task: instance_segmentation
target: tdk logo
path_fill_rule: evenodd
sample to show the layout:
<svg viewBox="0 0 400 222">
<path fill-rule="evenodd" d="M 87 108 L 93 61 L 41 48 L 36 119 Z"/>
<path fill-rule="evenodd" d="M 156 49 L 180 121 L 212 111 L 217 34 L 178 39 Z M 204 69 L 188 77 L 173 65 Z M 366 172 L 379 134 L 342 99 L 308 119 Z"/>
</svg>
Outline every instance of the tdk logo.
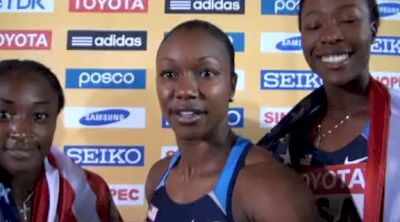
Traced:
<svg viewBox="0 0 400 222">
<path fill-rule="evenodd" d="M 261 107 L 260 110 L 260 128 L 271 128 L 275 126 L 290 110 L 292 108 L 286 107 Z"/>
<path fill-rule="evenodd" d="M 262 6 L 261 13 L 267 15 L 297 15 L 299 10 L 299 6 L 300 0 L 262 0 Z"/>
<path fill-rule="evenodd" d="M 74 162 L 81 166 L 144 166 L 144 146 L 88 146 L 78 145 L 76 146 L 64 146 L 64 153 L 70 157 Z"/>
<path fill-rule="evenodd" d="M 65 127 L 70 128 L 145 128 L 145 108 L 118 107 L 103 108 L 99 107 L 66 107 L 64 111 L 64 121 Z"/>
<path fill-rule="evenodd" d="M 0 0 L 0 13 L 22 13 L 41 12 L 46 13 L 55 11 L 54 10 L 54 0 Z"/>
<path fill-rule="evenodd" d="M 72 50 L 146 50 L 147 46 L 147 31 L 77 31 L 71 30 L 73 31 L 68 31 L 68 38 L 67 49 Z"/>
<path fill-rule="evenodd" d="M 400 3 L 399 1 L 391 0 L 379 0 L 378 3 L 379 13 L 381 18 L 387 20 L 400 20 Z"/>
<path fill-rule="evenodd" d="M 298 90 L 312 90 L 317 88 L 322 85 L 322 79 L 316 74 L 310 71 L 302 70 L 261 70 L 261 90 L 293 90 L 291 89 Z"/>
<path fill-rule="evenodd" d="M 261 52 L 264 53 L 301 53 L 302 48 L 300 34 L 298 33 L 284 33 L 276 32 L 274 33 L 261 33 Z"/>
<path fill-rule="evenodd" d="M 108 89 L 144 89 L 146 86 L 146 70 L 142 69 L 66 69 L 66 88 L 74 88 L 101 89 L 99 88 Z"/>
<path fill-rule="evenodd" d="M 235 52 L 244 52 L 245 48 L 245 36 L 243 32 L 230 32 L 226 33 L 228 37 L 232 43 L 234 47 Z"/>
<path fill-rule="evenodd" d="M 400 37 L 394 36 L 378 36 L 375 40 L 371 47 L 371 54 L 378 55 L 383 55 L 400 56 Z"/>
<path fill-rule="evenodd" d="M 19 31 L 13 30 L 0 30 L 0 49 L 10 49 L 33 50 L 46 50 L 51 49 L 52 37 L 52 32 L 47 30 L 46 31 L 32 30 L 17 30 Z"/>
<path fill-rule="evenodd" d="M 371 72 L 371 75 L 376 79 L 389 88 L 400 90 L 400 72 Z"/>
<path fill-rule="evenodd" d="M 244 126 L 244 109 L 242 108 L 229 108 L 228 113 L 228 123 L 230 127 L 235 128 L 243 128 Z M 162 128 L 169 128 L 171 127 L 170 124 L 165 117 L 162 117 Z"/>
<path fill-rule="evenodd" d="M 69 9 L 70 12 L 116 12 L 120 13 L 143 12 L 147 12 L 148 4 L 148 0 L 70 0 Z"/>
<path fill-rule="evenodd" d="M 237 14 L 245 14 L 245 0 L 166 0 L 165 5 L 165 13 L 204 13 Z"/>
</svg>

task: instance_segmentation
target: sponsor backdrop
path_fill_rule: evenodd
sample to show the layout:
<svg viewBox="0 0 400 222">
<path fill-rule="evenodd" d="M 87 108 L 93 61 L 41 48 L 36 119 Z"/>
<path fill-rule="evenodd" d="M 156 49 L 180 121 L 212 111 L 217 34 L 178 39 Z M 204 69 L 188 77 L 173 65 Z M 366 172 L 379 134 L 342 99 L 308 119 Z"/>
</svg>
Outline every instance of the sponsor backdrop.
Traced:
<svg viewBox="0 0 400 222">
<path fill-rule="evenodd" d="M 239 78 L 235 99 L 228 113 L 230 124 L 236 132 L 256 141 L 286 113 L 296 102 L 321 84 L 321 80 L 310 71 L 301 53 L 301 44 L 297 26 L 298 0 L 67 0 L 0 0 L 0 59 L 21 58 L 39 60 L 52 68 L 64 86 L 67 99 L 66 108 L 60 116 L 54 145 L 61 149 L 78 164 L 102 175 L 109 184 L 116 203 L 126 221 L 141 221 L 145 216 L 146 203 L 144 195 L 144 184 L 147 172 L 154 162 L 163 156 L 169 155 L 177 149 L 169 124 L 161 115 L 155 91 L 155 52 L 164 34 L 181 21 L 196 18 L 209 20 L 222 28 L 233 42 L 236 52 L 237 71 Z M 386 0 L 378 2 L 383 21 L 379 34 L 372 46 L 371 71 L 374 76 L 391 88 L 400 88 L 400 0 Z"/>
</svg>

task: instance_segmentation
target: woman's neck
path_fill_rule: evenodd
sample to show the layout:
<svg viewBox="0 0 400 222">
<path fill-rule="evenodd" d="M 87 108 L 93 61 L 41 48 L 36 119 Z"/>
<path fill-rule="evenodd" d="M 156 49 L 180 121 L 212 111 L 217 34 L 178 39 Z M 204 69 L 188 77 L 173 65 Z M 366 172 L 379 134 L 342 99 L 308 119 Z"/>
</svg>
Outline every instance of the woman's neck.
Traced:
<svg viewBox="0 0 400 222">
<path fill-rule="evenodd" d="M 11 189 L 12 194 L 15 202 L 18 207 L 21 207 L 26 199 L 28 197 L 34 192 L 35 184 L 38 179 L 40 175 L 41 168 L 37 169 L 15 175 L 9 176 L 8 183 Z"/>
</svg>

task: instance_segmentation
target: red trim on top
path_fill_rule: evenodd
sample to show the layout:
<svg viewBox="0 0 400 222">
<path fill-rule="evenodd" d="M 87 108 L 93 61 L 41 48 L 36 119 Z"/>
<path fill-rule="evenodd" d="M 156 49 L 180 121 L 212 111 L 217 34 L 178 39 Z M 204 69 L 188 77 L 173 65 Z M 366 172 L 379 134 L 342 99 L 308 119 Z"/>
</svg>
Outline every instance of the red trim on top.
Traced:
<svg viewBox="0 0 400 222">
<path fill-rule="evenodd" d="M 383 215 L 384 186 L 385 182 L 387 147 L 387 143 L 389 131 L 390 109 L 390 95 L 386 87 L 370 77 L 369 107 L 370 113 L 370 132 L 368 140 L 368 159 L 366 169 L 366 183 L 364 205 L 364 222 L 378 222 L 382 221 Z"/>
</svg>

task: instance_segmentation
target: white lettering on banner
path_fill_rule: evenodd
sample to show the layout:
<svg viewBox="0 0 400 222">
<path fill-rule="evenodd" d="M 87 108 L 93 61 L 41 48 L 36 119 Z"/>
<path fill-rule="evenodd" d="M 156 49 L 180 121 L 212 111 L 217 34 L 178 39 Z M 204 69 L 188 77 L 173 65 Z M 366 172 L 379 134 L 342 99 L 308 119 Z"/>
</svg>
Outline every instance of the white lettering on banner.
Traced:
<svg viewBox="0 0 400 222">
<path fill-rule="evenodd" d="M 227 11 L 239 11 L 240 9 L 240 2 L 233 2 L 221 0 L 207 0 L 205 1 L 194 1 L 193 3 L 193 7 L 194 9 L 199 11 L 206 10 Z"/>
<path fill-rule="evenodd" d="M 75 4 L 73 4 L 75 10 L 82 10 L 82 9 L 90 11 L 93 10 L 93 11 L 98 9 L 101 11 L 107 10 L 114 11 L 141 11 L 146 10 L 143 0 L 75 0 Z"/>
<path fill-rule="evenodd" d="M 98 46 L 112 47 L 116 46 L 123 47 L 125 46 L 130 47 L 134 47 L 134 46 L 138 47 L 142 45 L 142 38 L 138 37 L 134 38 L 135 37 L 127 37 L 124 35 L 123 35 L 119 37 L 118 38 L 116 34 L 113 34 L 108 37 L 96 37 L 94 41 L 95 45 Z"/>
<path fill-rule="evenodd" d="M 0 31 L 0 48 L 14 48 L 18 49 L 19 48 L 49 48 L 49 39 L 46 35 L 45 33 L 31 32 L 25 31 L 18 33 L 18 31 Z"/>
<path fill-rule="evenodd" d="M 293 11 L 298 9 L 299 7 L 299 0 L 277 0 L 275 3 L 275 14 L 278 14 L 280 10 L 281 11 L 287 11 L 285 10 Z"/>
<path fill-rule="evenodd" d="M 134 74 L 130 72 L 124 73 L 118 72 L 114 73 L 106 72 L 102 73 L 96 72 L 90 73 L 86 72 L 82 72 L 79 76 L 79 87 L 87 83 L 100 84 L 100 83 L 107 84 L 111 83 L 118 84 L 124 83 L 126 84 L 130 84 L 134 82 L 135 80 L 135 76 Z"/>
<path fill-rule="evenodd" d="M 377 37 L 371 47 L 371 52 L 375 53 L 384 54 L 400 54 L 400 39 L 390 38 L 381 38 Z"/>
<path fill-rule="evenodd" d="M 136 206 L 143 205 L 144 203 L 144 185 L 142 184 L 110 184 L 109 187 L 110 187 L 110 191 L 114 201 L 117 206 Z"/>
<path fill-rule="evenodd" d="M 322 84 L 321 80 L 317 75 L 312 73 L 292 72 L 281 72 L 279 71 L 275 72 L 270 72 L 264 73 L 263 78 L 262 89 L 272 88 L 297 89 L 295 88 L 306 89 L 311 89 L 318 88 Z"/>
<path fill-rule="evenodd" d="M 314 193 L 318 194 L 337 193 L 363 193 L 365 188 L 365 180 L 364 176 L 365 168 L 365 163 L 360 163 L 360 164 L 329 166 L 325 168 L 307 168 L 303 171 L 302 176 L 306 183 Z"/>
<path fill-rule="evenodd" d="M 90 121 L 110 121 L 115 122 L 124 120 L 126 117 L 124 115 L 120 114 L 90 114 L 86 116 L 85 115 L 85 120 Z"/>
<path fill-rule="evenodd" d="M 109 149 L 87 148 L 83 149 L 75 148 L 71 148 L 67 150 L 67 155 L 71 157 L 75 162 L 79 164 L 94 165 L 102 165 L 107 164 L 112 165 L 125 164 L 134 165 L 139 163 L 142 159 L 142 155 L 140 151 L 136 149 Z M 133 156 L 137 158 L 131 159 L 129 158 Z"/>
</svg>

